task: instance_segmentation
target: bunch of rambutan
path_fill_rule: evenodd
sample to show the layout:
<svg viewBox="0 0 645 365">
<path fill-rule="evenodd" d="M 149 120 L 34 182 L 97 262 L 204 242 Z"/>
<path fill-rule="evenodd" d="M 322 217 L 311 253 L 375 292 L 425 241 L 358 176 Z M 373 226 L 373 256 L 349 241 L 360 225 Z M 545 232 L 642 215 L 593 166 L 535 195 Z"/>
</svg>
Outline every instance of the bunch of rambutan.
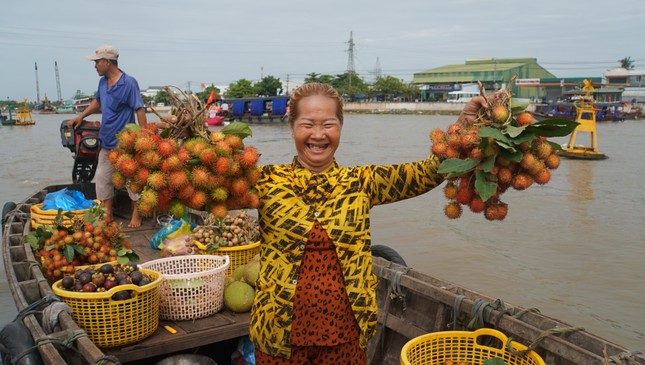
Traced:
<svg viewBox="0 0 645 365">
<path fill-rule="evenodd" d="M 547 137 L 565 136 L 572 132 L 578 123 L 562 119 L 549 119 L 538 122 L 534 121 L 532 115 L 524 110 L 526 105 L 511 106 L 510 92 L 501 98 L 490 101 L 488 108 L 482 108 L 477 114 L 475 123 L 468 128 L 456 123 L 450 125 L 447 130 L 435 129 L 431 131 L 432 153 L 443 160 L 438 172 L 446 176 L 447 182 L 443 189 L 445 197 L 450 201 L 444 207 L 444 214 L 453 220 L 460 217 L 465 206 L 474 213 L 483 213 L 487 220 L 503 220 L 508 214 L 508 205 L 500 200 L 501 195 L 510 187 L 516 190 L 525 190 L 535 183 L 542 185 L 548 183 L 551 177 L 551 171 L 558 168 L 560 161 L 557 151 L 561 149 L 559 145 L 547 140 Z"/>
<path fill-rule="evenodd" d="M 181 217 L 186 214 L 186 207 L 209 212 L 218 217 L 225 217 L 230 209 L 257 208 L 259 200 L 253 186 L 259 177 L 257 166 L 259 152 L 253 146 L 244 146 L 243 139 L 252 133 L 246 124 L 236 121 L 218 131 L 191 135 L 184 139 L 161 137 L 165 134 L 154 123 L 142 128 L 133 124 L 119 133 L 117 148 L 107 156 L 115 168 L 112 178 L 114 185 L 118 188 L 128 188 L 130 192 L 141 194 L 136 204 L 139 211 L 143 216 L 149 216 L 155 212 L 168 212 L 174 216 Z"/>
</svg>

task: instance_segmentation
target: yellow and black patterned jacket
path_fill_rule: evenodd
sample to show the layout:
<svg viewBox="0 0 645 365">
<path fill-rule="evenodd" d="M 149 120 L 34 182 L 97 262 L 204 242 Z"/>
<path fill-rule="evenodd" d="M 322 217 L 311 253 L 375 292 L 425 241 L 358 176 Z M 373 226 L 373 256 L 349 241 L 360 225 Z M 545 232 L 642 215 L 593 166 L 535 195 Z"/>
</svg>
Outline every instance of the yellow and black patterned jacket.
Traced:
<svg viewBox="0 0 645 365">
<path fill-rule="evenodd" d="M 251 318 L 250 335 L 256 349 L 274 356 L 290 357 L 290 338 L 294 298 L 298 275 L 308 233 L 317 219 L 334 243 L 344 276 L 346 289 L 354 314 L 361 330 L 361 344 L 365 350 L 369 340 L 375 331 L 377 312 L 375 293 L 377 278 L 372 272 L 370 222 L 370 208 L 376 205 L 394 202 L 422 194 L 442 183 L 442 177 L 436 173 L 440 162 L 435 156 L 422 161 L 393 165 L 374 165 L 343 168 L 335 162 L 324 172 L 315 174 L 300 166 L 294 158 L 294 163 L 286 165 L 269 165 L 260 167 L 261 177 L 256 186 L 260 198 L 259 217 L 262 261 Z"/>
</svg>

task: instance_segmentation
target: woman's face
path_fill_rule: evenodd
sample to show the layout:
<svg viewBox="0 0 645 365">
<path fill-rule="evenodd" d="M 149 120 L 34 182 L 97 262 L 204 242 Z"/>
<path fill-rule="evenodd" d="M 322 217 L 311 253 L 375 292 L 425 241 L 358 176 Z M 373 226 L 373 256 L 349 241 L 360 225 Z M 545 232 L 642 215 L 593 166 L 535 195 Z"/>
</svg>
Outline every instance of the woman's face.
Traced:
<svg viewBox="0 0 645 365">
<path fill-rule="evenodd" d="M 336 104 L 334 100 L 320 95 L 311 95 L 300 100 L 298 106 L 299 114 L 294 123 L 292 129 L 292 135 L 294 139 L 299 162 L 306 168 L 313 172 L 319 173 L 329 167 L 333 161 L 334 155 L 339 145 L 342 126 L 336 115 Z"/>
</svg>

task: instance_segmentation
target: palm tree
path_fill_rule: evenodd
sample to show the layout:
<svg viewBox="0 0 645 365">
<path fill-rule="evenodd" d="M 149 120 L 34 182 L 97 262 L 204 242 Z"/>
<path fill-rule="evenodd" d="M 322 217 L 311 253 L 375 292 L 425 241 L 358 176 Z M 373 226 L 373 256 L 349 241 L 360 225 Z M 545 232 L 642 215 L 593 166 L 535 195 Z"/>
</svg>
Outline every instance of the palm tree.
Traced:
<svg viewBox="0 0 645 365">
<path fill-rule="evenodd" d="M 621 67 L 628 70 L 633 70 L 634 68 L 634 63 L 630 56 L 617 61 L 619 62 Z"/>
</svg>

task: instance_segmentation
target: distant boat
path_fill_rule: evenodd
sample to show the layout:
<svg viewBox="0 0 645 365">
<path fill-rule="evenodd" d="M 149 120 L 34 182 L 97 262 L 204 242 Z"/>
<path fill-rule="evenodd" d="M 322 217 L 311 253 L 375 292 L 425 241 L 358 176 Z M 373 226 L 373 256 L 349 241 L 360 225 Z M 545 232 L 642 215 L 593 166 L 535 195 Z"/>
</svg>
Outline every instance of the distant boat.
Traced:
<svg viewBox="0 0 645 365">
<path fill-rule="evenodd" d="M 74 113 L 74 100 L 65 100 L 62 105 L 56 106 L 56 113 L 61 114 L 70 114 Z"/>
<path fill-rule="evenodd" d="M 94 97 L 85 97 L 83 98 L 75 99 L 73 105 L 73 112 L 76 113 L 80 113 L 84 111 L 90 104 L 94 99 Z"/>
<path fill-rule="evenodd" d="M 1 121 L 3 126 L 22 125 L 34 125 L 36 121 L 33 121 L 29 107 L 28 100 L 25 98 L 22 106 L 18 106 L 16 109 L 16 119 L 13 119 L 12 111 L 10 109 L 8 117 L 3 117 Z"/>
<path fill-rule="evenodd" d="M 272 97 L 259 97 L 245 98 L 227 99 L 222 102 L 232 106 L 230 112 L 226 118 L 231 121 L 241 121 L 251 123 L 276 122 L 285 122 L 287 119 L 287 107 L 289 96 L 274 96 Z"/>
</svg>

